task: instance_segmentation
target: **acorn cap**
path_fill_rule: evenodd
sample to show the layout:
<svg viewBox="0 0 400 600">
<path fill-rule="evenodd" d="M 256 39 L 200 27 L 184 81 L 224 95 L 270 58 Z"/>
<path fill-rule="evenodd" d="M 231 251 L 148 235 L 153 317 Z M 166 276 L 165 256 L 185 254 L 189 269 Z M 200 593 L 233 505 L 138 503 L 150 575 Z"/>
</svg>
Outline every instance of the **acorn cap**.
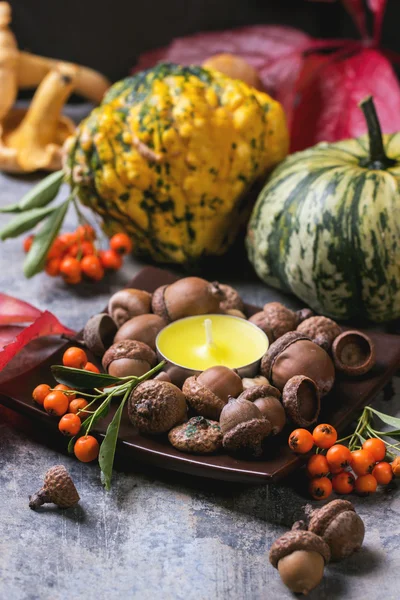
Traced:
<svg viewBox="0 0 400 600">
<path fill-rule="evenodd" d="M 328 563 L 330 559 L 330 549 L 326 542 L 316 534 L 309 531 L 297 530 L 293 530 L 284 534 L 273 543 L 270 549 L 269 558 L 270 562 L 274 568 L 278 568 L 279 561 L 286 556 L 292 554 L 293 552 L 302 550 L 319 553 L 324 559 L 325 563 Z"/>
<path fill-rule="evenodd" d="M 335 366 L 338 370 L 351 376 L 356 376 L 365 374 L 373 367 L 376 361 L 375 350 L 375 345 L 369 336 L 362 332 L 355 330 L 342 332 L 334 341 L 332 347 L 332 353 Z"/>
<path fill-rule="evenodd" d="M 147 380 L 138 385 L 132 392 L 128 400 L 128 416 L 130 420 L 142 433 L 157 434 L 166 432 L 176 425 L 183 422 L 186 418 L 187 414 L 187 410 L 185 398 L 181 390 L 171 383 L 158 380 Z"/>
<path fill-rule="evenodd" d="M 107 371 L 111 362 L 121 359 L 133 359 L 147 363 L 152 367 L 156 366 L 157 358 L 155 352 L 145 343 L 133 340 L 123 340 L 112 345 L 106 352 L 103 357 L 102 362 L 103 368 Z"/>
<path fill-rule="evenodd" d="M 322 537 L 330 547 L 332 560 L 338 561 L 350 555 L 361 547 L 365 533 L 365 528 L 362 520 L 355 510 L 351 502 L 338 499 L 330 502 L 321 508 L 310 511 L 311 516 L 308 527 L 308 530 Z"/>
<path fill-rule="evenodd" d="M 83 339 L 87 348 L 97 356 L 102 357 L 108 348 L 112 345 L 114 337 L 118 329 L 116 324 L 109 314 L 105 313 L 100 313 L 91 317 L 86 324 L 83 331 Z"/>
<path fill-rule="evenodd" d="M 320 411 L 320 395 L 316 383 L 311 379 L 302 375 L 291 377 L 285 385 L 282 394 L 282 403 L 285 409 L 287 415 L 295 425 L 302 427 L 307 427 L 316 422 Z"/>
<path fill-rule="evenodd" d="M 185 423 L 174 428 L 169 432 L 168 437 L 171 444 L 180 451 L 198 454 L 208 454 L 218 451 L 222 446 L 222 433 L 218 421 L 209 420 L 201 416 L 197 416 L 192 418 Z"/>
<path fill-rule="evenodd" d="M 247 400 L 253 402 L 260 398 L 264 398 L 272 396 L 280 400 L 281 395 L 280 391 L 275 387 L 268 384 L 261 384 L 252 386 L 246 389 L 240 394 L 239 398 Z"/>
<path fill-rule="evenodd" d="M 315 343 L 319 345 L 327 351 L 330 349 L 334 340 L 341 332 L 341 328 L 336 322 L 329 318 L 322 316 L 313 316 L 298 324 L 297 331 L 306 335 Z"/>
<path fill-rule="evenodd" d="M 73 506 L 80 501 L 80 497 L 73 481 L 66 468 L 62 465 L 56 465 L 49 469 L 45 475 L 43 488 L 37 493 L 30 497 L 29 507 L 34 510 L 45 503 L 53 503 L 57 505 L 61 508 L 68 508 Z"/>
<path fill-rule="evenodd" d="M 182 389 L 182 391 L 188 403 L 196 413 L 208 418 L 218 420 L 222 410 L 226 403 L 225 401 L 217 396 L 208 388 L 199 383 L 196 376 L 192 376 L 185 380 Z"/>
<path fill-rule="evenodd" d="M 291 310 L 279 302 L 271 302 L 264 305 L 263 309 L 267 322 L 272 330 L 275 340 L 288 332 L 292 331 L 296 328 L 297 320 L 296 314 Z"/>
<path fill-rule="evenodd" d="M 340 499 L 336 499 L 329 502 L 323 507 L 315 509 L 311 509 L 311 505 L 308 505 L 307 510 L 310 514 L 310 519 L 308 525 L 308 530 L 311 531 L 317 535 L 322 536 L 329 525 L 341 512 L 347 511 L 351 511 L 355 512 L 355 509 L 353 505 L 350 501 Z"/>
<path fill-rule="evenodd" d="M 244 304 L 242 299 L 237 291 L 232 287 L 228 285 L 224 284 L 219 284 L 219 287 L 223 294 L 223 298 L 220 304 L 220 308 L 225 311 L 234 309 L 243 312 L 244 308 Z"/>
<path fill-rule="evenodd" d="M 262 454 L 262 443 L 267 436 L 271 433 L 271 423 L 265 418 L 261 416 L 260 418 L 254 418 L 244 422 L 240 423 L 223 435 L 223 445 L 226 450 L 234 452 L 241 451 L 249 452 L 256 457 Z"/>
<path fill-rule="evenodd" d="M 290 331 L 271 344 L 271 345 L 262 359 L 261 364 L 261 372 L 267 379 L 271 380 L 271 371 L 275 360 L 281 352 L 282 352 L 289 346 L 293 343 L 299 340 L 307 340 L 311 341 L 309 337 L 299 332 L 295 331 Z"/>
</svg>

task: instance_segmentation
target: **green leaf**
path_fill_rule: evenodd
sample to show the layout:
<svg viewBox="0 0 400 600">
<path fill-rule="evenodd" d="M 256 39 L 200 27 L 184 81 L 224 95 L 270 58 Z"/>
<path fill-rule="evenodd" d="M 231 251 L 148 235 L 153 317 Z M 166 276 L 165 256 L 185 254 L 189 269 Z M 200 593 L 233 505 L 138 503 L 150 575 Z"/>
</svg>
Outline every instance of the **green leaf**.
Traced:
<svg viewBox="0 0 400 600">
<path fill-rule="evenodd" d="M 116 383 L 122 383 L 119 378 L 107 374 L 99 373 L 95 373 L 88 371 L 67 367 L 60 365 L 53 365 L 51 368 L 53 375 L 57 381 L 74 389 L 93 389 L 99 387 L 104 387 Z"/>
<path fill-rule="evenodd" d="M 120 425 L 122 414 L 126 401 L 129 396 L 130 391 L 129 390 L 122 400 L 111 422 L 108 427 L 103 441 L 100 447 L 99 456 L 99 464 L 101 471 L 101 480 L 106 490 L 110 490 L 111 486 L 111 480 L 115 454 Z"/>
<path fill-rule="evenodd" d="M 51 209 L 36 209 L 39 210 L 50 210 L 53 212 L 42 225 L 40 230 L 35 236 L 31 247 L 24 263 L 24 273 L 27 278 L 31 277 L 44 269 L 47 254 L 61 227 L 69 205 L 70 199 L 68 198 L 63 204 Z"/>
<path fill-rule="evenodd" d="M 378 416 L 381 421 L 396 428 L 396 429 L 400 429 L 400 418 L 393 417 L 389 415 L 380 412 L 370 407 L 369 406 L 369 410 L 375 414 L 377 416 Z"/>
<path fill-rule="evenodd" d="M 64 172 L 60 170 L 49 175 L 28 191 L 19 202 L 11 205 L 0 208 L 0 213 L 16 213 L 36 208 L 40 208 L 45 206 L 51 202 L 56 196 L 63 182 Z"/>
<path fill-rule="evenodd" d="M 45 207 L 43 208 L 36 208 L 18 215 L 8 223 L 5 227 L 0 230 L 0 239 L 4 241 L 5 239 L 16 237 L 25 232 L 33 228 L 38 223 L 57 209 L 56 207 Z"/>
</svg>

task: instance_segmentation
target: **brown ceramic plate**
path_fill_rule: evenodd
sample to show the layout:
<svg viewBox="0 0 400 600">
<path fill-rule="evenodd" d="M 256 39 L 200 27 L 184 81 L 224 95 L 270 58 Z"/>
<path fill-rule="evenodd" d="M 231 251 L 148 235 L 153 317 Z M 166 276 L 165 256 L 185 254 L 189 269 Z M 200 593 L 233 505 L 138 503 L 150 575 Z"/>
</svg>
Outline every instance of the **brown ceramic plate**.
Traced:
<svg viewBox="0 0 400 600">
<path fill-rule="evenodd" d="M 145 437 L 134 431 L 125 413 L 121 425 L 118 452 L 133 462 L 140 461 L 160 467 L 194 475 L 246 483 L 262 483 L 276 481 L 285 476 L 301 463 L 301 459 L 294 456 L 287 446 L 288 431 L 284 431 L 281 435 L 271 441 L 264 460 L 254 461 L 239 460 L 224 454 L 206 457 L 184 454 L 176 450 L 169 444 L 166 436 L 156 437 Z M 330 423 L 340 430 L 350 423 L 360 409 L 370 402 L 391 378 L 400 365 L 400 336 L 373 332 L 369 332 L 376 345 L 377 363 L 373 370 L 363 377 L 352 380 L 339 377 L 332 391 L 324 400 L 321 421 Z M 56 429 L 58 423 L 31 402 L 31 390 L 41 382 L 54 383 L 50 371 L 51 364 L 61 364 L 62 354 L 68 344 L 65 344 L 34 368 L 0 384 L 0 401 L 7 406 L 40 421 L 44 425 Z M 167 271 L 150 267 L 146 267 L 132 281 L 131 286 L 153 292 L 158 286 L 176 281 L 177 277 Z M 261 309 L 247 304 L 246 309 L 249 316 Z M 95 430 L 102 437 L 108 423 L 104 423 Z"/>
</svg>

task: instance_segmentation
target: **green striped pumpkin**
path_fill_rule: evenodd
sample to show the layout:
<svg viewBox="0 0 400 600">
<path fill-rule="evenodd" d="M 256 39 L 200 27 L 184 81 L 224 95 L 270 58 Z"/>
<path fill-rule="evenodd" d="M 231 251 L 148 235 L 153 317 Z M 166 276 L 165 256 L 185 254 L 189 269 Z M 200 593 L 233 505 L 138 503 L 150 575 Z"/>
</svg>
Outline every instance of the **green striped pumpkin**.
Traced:
<svg viewBox="0 0 400 600">
<path fill-rule="evenodd" d="M 389 320 L 400 317 L 400 133 L 382 136 L 373 101 L 369 98 L 360 104 L 368 124 L 368 136 L 330 144 L 322 143 L 308 150 L 291 155 L 275 169 L 259 196 L 248 227 L 247 244 L 249 258 L 261 279 L 273 286 L 293 293 L 318 312 L 340 319 L 363 317 L 376 322 Z"/>
</svg>

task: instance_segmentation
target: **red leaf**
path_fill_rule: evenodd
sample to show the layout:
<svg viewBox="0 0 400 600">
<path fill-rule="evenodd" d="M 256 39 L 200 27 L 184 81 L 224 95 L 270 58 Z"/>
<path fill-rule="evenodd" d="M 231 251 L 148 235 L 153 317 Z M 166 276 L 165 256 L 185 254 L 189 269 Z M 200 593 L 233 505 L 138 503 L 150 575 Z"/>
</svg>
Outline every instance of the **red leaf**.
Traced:
<svg viewBox="0 0 400 600">
<path fill-rule="evenodd" d="M 367 95 L 373 95 L 383 132 L 390 133 L 400 130 L 400 88 L 395 74 L 388 60 L 377 50 L 363 49 L 352 56 L 338 61 L 327 61 L 309 85 L 304 89 L 294 113 L 292 133 L 292 151 L 300 150 L 322 141 L 332 141 L 359 136 L 366 132 L 366 125 L 361 111 L 357 104 Z"/>
<path fill-rule="evenodd" d="M 303 63 L 304 52 L 314 48 L 316 43 L 310 36 L 294 28 L 277 26 L 253 26 L 232 30 L 201 33 L 174 40 L 168 47 L 151 51 L 141 56 L 133 72 L 153 67 L 159 61 L 173 62 L 186 65 L 191 64 L 200 64 L 212 55 L 224 52 L 235 54 L 241 56 L 257 69 L 265 89 L 273 96 L 281 102 L 290 117 L 293 101 L 295 84 Z"/>
<path fill-rule="evenodd" d="M 14 340 L 0 350 L 0 371 L 4 368 L 11 359 L 25 346 L 32 340 L 39 337 L 47 335 L 64 334 L 62 333 L 73 335 L 75 332 L 63 326 L 53 314 L 48 311 L 45 311 L 29 326 L 24 329 L 16 336 Z"/>
<path fill-rule="evenodd" d="M 24 322 L 31 322 L 41 315 L 41 311 L 34 307 L 28 303 L 13 297 L 7 295 L 3 293 L 0 293 L 0 325 L 12 324 Z"/>
</svg>

